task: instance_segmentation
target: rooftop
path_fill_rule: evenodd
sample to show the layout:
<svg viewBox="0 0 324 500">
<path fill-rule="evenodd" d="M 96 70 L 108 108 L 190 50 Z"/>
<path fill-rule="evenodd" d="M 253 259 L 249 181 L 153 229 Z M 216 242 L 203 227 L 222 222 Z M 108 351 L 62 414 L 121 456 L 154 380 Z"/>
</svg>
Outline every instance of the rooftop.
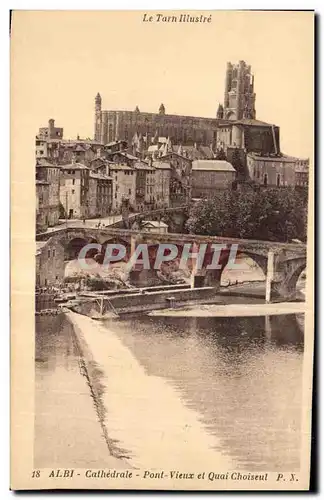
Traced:
<svg viewBox="0 0 324 500">
<path fill-rule="evenodd" d="M 194 160 L 192 164 L 192 169 L 194 170 L 209 171 L 221 171 L 236 172 L 234 168 L 229 162 L 222 160 Z"/>
<path fill-rule="evenodd" d="M 113 177 L 102 174 L 101 174 L 94 172 L 91 171 L 90 173 L 90 177 L 95 179 L 102 180 L 106 180 L 104 181 L 111 180 L 113 179 L 111 178 Z"/>
<path fill-rule="evenodd" d="M 99 145 L 103 146 L 104 144 L 98 141 L 97 141 L 90 139 L 64 139 L 60 138 L 56 139 L 48 138 L 41 138 L 44 140 L 49 143 L 61 143 L 65 145 L 71 145 L 71 146 L 80 144 L 81 145 Z"/>
<path fill-rule="evenodd" d="M 77 162 L 76 163 L 66 164 L 68 165 L 63 165 L 62 164 L 61 169 L 66 170 L 91 170 L 87 166 Z"/>
<path fill-rule="evenodd" d="M 248 153 L 248 156 L 258 160 L 274 162 L 281 162 L 294 163 L 298 161 L 307 161 L 307 159 L 303 159 L 286 155 L 279 155 L 275 156 L 275 155 L 271 156 L 271 155 L 267 156 L 263 156 L 256 153 Z"/>
<path fill-rule="evenodd" d="M 153 166 L 158 169 L 166 169 L 166 170 L 171 168 L 170 164 L 166 162 L 160 161 L 153 161 Z"/>
<path fill-rule="evenodd" d="M 164 227 L 168 227 L 169 226 L 162 221 L 142 221 L 142 225 L 144 226 L 149 225 L 158 228 Z"/>
<path fill-rule="evenodd" d="M 36 168 L 39 167 L 57 168 L 61 168 L 61 166 L 49 162 L 45 159 L 38 159 L 36 162 Z"/>
<path fill-rule="evenodd" d="M 143 161 L 139 161 L 135 163 L 134 164 L 134 168 L 135 168 L 139 170 L 152 170 L 153 166 L 150 166 L 148 162 Z"/>
<path fill-rule="evenodd" d="M 262 121 L 255 119 L 246 119 L 246 118 L 236 121 L 231 122 L 234 124 L 238 124 L 250 126 L 269 127 L 274 126 L 276 125 L 272 124 Z"/>
<path fill-rule="evenodd" d="M 119 155 L 124 157 L 130 160 L 136 160 L 136 162 L 139 158 L 129 153 L 127 153 L 123 151 L 117 151 L 115 152 L 107 152 L 107 155 L 109 155 L 113 157 L 115 155 Z"/>
<path fill-rule="evenodd" d="M 119 140 L 117 141 L 112 141 L 108 143 L 104 146 L 109 147 L 116 145 L 123 144 L 127 144 L 127 141 L 123 140 Z"/>
<path fill-rule="evenodd" d="M 219 122 L 230 122 L 230 120 L 213 118 L 214 117 L 206 117 L 189 115 L 171 114 L 166 113 L 162 115 L 164 116 L 162 117 L 178 118 L 182 118 L 203 120 L 207 120 L 216 125 Z M 146 115 L 147 117 L 160 116 L 161 116 L 158 111 L 156 112 L 146 112 L 130 110 L 114 109 L 116 110 L 109 109 L 107 110 L 102 110 L 101 113 L 126 113 L 131 115 L 135 115 L 137 114 L 142 115 Z"/>
<path fill-rule="evenodd" d="M 110 164 L 110 169 L 113 170 L 128 170 L 132 171 L 136 170 L 134 168 L 129 166 L 125 164 L 118 164 L 112 163 L 114 164 Z"/>
</svg>

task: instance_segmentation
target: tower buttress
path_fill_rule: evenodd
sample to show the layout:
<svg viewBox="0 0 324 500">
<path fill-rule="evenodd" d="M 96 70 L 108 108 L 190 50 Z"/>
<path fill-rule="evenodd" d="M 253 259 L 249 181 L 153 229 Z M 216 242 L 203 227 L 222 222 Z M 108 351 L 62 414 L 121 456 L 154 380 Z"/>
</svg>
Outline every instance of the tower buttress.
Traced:
<svg viewBox="0 0 324 500">
<path fill-rule="evenodd" d="M 99 142 L 101 137 L 102 120 L 101 111 L 101 107 L 102 101 L 101 97 L 99 93 L 98 92 L 95 98 L 95 113 L 94 134 L 94 140 L 95 140 Z"/>
</svg>

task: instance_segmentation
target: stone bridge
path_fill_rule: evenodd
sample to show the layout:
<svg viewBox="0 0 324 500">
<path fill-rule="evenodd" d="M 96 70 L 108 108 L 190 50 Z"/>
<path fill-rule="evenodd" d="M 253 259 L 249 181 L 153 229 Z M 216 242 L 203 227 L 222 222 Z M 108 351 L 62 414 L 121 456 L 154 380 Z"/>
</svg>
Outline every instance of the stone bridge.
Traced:
<svg viewBox="0 0 324 500">
<path fill-rule="evenodd" d="M 193 252 L 198 252 L 201 245 L 206 244 L 205 256 L 200 270 L 195 267 L 195 259 L 188 259 L 188 266 L 192 271 L 194 286 L 213 286 L 219 290 L 222 272 L 227 264 L 234 244 L 238 255 L 242 254 L 251 258 L 262 270 L 266 277 L 269 271 L 268 260 L 273 254 L 273 265 L 271 287 L 271 297 L 291 298 L 295 295 L 297 282 L 301 273 L 306 267 L 306 245 L 299 243 L 285 243 L 254 240 L 248 240 L 225 237 L 170 233 L 157 233 L 123 229 L 118 229 L 110 226 L 106 228 L 66 227 L 59 228 L 49 233 L 37 234 L 37 241 L 53 238 L 65 248 L 65 256 L 66 260 L 77 258 L 81 249 L 88 243 L 97 243 L 102 245 L 102 257 L 108 244 L 120 244 L 125 246 L 127 259 L 132 255 L 138 245 L 144 243 L 148 245 L 150 262 L 152 262 L 150 270 L 145 270 L 136 264 L 131 276 L 133 283 L 144 286 L 151 282 L 155 275 L 154 265 L 157 249 L 160 244 L 172 244 L 177 246 L 180 256 L 185 245 Z M 223 245 L 218 262 L 220 269 L 206 269 L 211 262 L 214 252 L 212 245 Z"/>
</svg>

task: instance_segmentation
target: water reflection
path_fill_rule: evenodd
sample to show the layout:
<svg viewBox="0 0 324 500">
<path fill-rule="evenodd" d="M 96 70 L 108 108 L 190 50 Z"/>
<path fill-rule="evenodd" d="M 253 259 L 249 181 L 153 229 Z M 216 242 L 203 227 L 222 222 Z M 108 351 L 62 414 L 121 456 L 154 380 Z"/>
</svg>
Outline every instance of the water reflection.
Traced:
<svg viewBox="0 0 324 500">
<path fill-rule="evenodd" d="M 209 433 L 217 436 L 223 454 L 228 454 L 240 468 L 255 470 L 298 470 L 299 464 L 303 339 L 302 328 L 294 315 L 265 317 L 221 318 L 140 317 L 112 323 L 108 323 L 145 369 L 148 375 L 163 377 L 176 389 L 184 404 L 198 412 L 201 421 Z"/>
<path fill-rule="evenodd" d="M 35 414 L 34 467 L 38 468 L 109 467 L 121 467 L 120 462 L 110 455 L 95 409 L 85 377 L 80 372 L 80 354 L 77 347 L 72 326 L 62 313 L 57 316 L 36 316 L 35 369 Z"/>
</svg>

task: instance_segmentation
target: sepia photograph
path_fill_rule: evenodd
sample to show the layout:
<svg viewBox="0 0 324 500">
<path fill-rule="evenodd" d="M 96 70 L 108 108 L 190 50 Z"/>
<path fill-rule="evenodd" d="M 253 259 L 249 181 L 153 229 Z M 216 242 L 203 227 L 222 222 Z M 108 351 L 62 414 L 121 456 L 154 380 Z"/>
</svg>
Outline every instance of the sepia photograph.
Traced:
<svg viewBox="0 0 324 500">
<path fill-rule="evenodd" d="M 310 473 L 314 325 L 313 321 L 314 37 L 314 11 L 164 11 L 13 11 L 11 23 L 12 251 L 12 330 L 11 489 L 265 490 L 308 490 Z"/>
</svg>

